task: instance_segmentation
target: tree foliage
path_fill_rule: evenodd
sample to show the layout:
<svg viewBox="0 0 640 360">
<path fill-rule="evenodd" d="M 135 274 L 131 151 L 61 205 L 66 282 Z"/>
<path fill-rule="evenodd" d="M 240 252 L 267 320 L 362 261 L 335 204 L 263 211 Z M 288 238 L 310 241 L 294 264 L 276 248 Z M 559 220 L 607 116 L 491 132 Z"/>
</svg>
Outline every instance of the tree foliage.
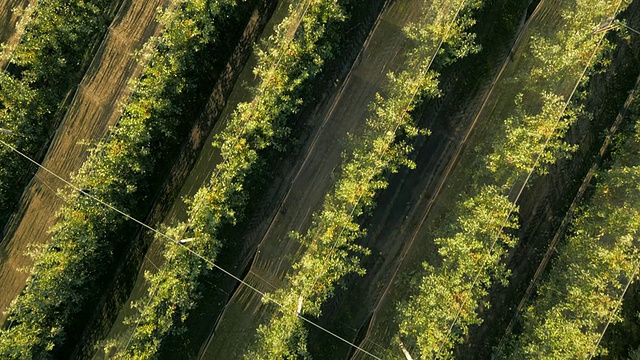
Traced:
<svg viewBox="0 0 640 360">
<path fill-rule="evenodd" d="M 365 272 L 359 265 L 359 254 L 368 254 L 368 250 L 354 243 L 365 234 L 358 221 L 359 217 L 374 206 L 374 198 L 377 192 L 387 187 L 387 176 L 402 166 L 414 167 L 408 156 L 412 149 L 408 141 L 420 132 L 413 122 L 410 112 L 425 97 L 435 97 L 438 93 L 438 75 L 429 68 L 443 41 L 457 58 L 479 49 L 472 43 L 474 36 L 465 32 L 474 22 L 468 14 L 480 5 L 479 1 L 456 1 L 446 5 L 436 0 L 430 9 L 426 9 L 424 19 L 418 23 L 409 25 L 405 30 L 412 46 L 406 58 L 403 71 L 398 74 L 390 73 L 384 95 L 377 94 L 370 116 L 366 121 L 367 127 L 363 135 L 354 138 L 350 154 L 345 158 L 341 173 L 332 193 L 327 195 L 321 211 L 314 218 L 313 224 L 305 235 L 294 234 L 307 248 L 302 258 L 293 265 L 293 273 L 287 276 L 284 286 L 264 299 L 266 303 L 277 302 L 280 309 L 272 311 L 258 330 L 259 338 L 257 345 L 245 356 L 249 359 L 262 359 L 310 357 L 306 350 L 306 331 L 298 314 L 320 316 L 322 303 L 333 295 L 336 285 L 348 274 Z M 457 9 L 463 7 L 462 16 L 458 17 Z"/>
<path fill-rule="evenodd" d="M 532 304 L 525 309 L 522 332 L 509 346 L 509 358 L 522 359 L 587 359 L 593 351 L 606 323 L 620 321 L 618 302 L 627 282 L 632 281 L 640 260 L 638 236 L 640 229 L 640 141 L 640 123 L 636 123 L 635 132 L 613 156 L 613 163 L 610 169 L 599 173 L 598 180 L 594 195 L 583 207 L 581 214 L 573 220 L 571 233 L 558 250 L 559 255 L 538 291 L 538 295 Z M 595 354 L 606 354 L 606 349 L 598 348 Z"/>
<path fill-rule="evenodd" d="M 339 25 L 345 18 L 344 10 L 336 0 L 313 0 L 307 5 L 291 6 L 287 17 L 277 25 L 275 33 L 262 46 L 257 52 L 258 62 L 253 72 L 260 81 L 253 90 L 254 97 L 251 102 L 240 103 L 225 129 L 217 139 L 215 144 L 220 150 L 223 160 L 216 167 L 209 183 L 201 188 L 190 202 L 189 221 L 169 229 L 169 234 L 177 239 L 187 237 L 195 240 L 184 245 L 213 262 L 222 243 L 219 232 L 222 225 L 234 223 L 241 214 L 246 201 L 244 186 L 259 163 L 260 151 L 276 145 L 288 135 L 286 120 L 301 109 L 309 92 L 312 80 L 322 71 L 325 61 L 333 55 L 332 44 Z M 128 347 L 122 347 L 114 357 L 124 359 L 146 359 L 154 357 L 167 334 L 177 333 L 198 300 L 200 279 L 210 267 L 182 246 L 167 243 L 164 249 L 165 262 L 156 273 L 145 274 L 150 283 L 147 294 L 134 305 L 140 313 L 127 321 L 135 326 Z"/>
<path fill-rule="evenodd" d="M 218 49 L 219 27 L 225 25 L 233 13 L 235 1 L 182 0 L 173 3 L 174 7 L 164 12 L 159 19 L 165 29 L 159 38 L 150 40 L 152 52 L 139 80 L 133 84 L 132 94 L 116 127 L 112 128 L 110 136 L 96 146 L 73 180 L 76 186 L 99 199 L 135 216 L 143 215 L 149 205 L 149 184 L 156 174 L 157 163 L 178 140 L 174 138 L 180 127 L 189 124 L 183 115 L 191 104 L 184 100 L 194 98 L 202 90 L 195 87 L 201 72 L 211 71 L 211 58 Z M 51 231 L 52 241 L 44 255 L 36 261 L 24 291 L 10 306 L 7 327 L 0 331 L 0 357 L 4 359 L 32 359 L 51 358 L 57 349 L 65 340 L 68 329 L 73 326 L 79 312 L 90 307 L 97 294 L 102 290 L 100 281 L 112 260 L 115 247 L 126 245 L 123 240 L 134 228 L 122 216 L 78 192 L 69 191 L 61 194 L 66 200 Z"/>
<path fill-rule="evenodd" d="M 593 0 L 574 0 L 561 3 L 562 28 L 558 30 L 540 27 L 532 36 L 519 67 L 520 71 L 502 81 L 504 96 L 513 96 L 513 102 L 502 102 L 503 106 L 493 109 L 488 121 L 503 122 L 498 131 L 491 133 L 485 143 L 490 145 L 469 180 L 468 190 L 447 215 L 445 225 L 436 227 L 434 235 L 442 263 L 438 268 L 425 263 L 426 276 L 422 278 L 410 299 L 398 305 L 400 323 L 399 338 L 404 344 L 417 345 L 421 358 L 451 358 L 454 345 L 463 341 L 469 326 L 481 322 L 476 313 L 479 306 L 490 306 L 484 299 L 488 289 L 496 280 L 505 284 L 509 275 L 501 261 L 508 248 L 515 245 L 516 239 L 509 235 L 517 226 L 517 206 L 508 199 L 509 191 L 522 182 L 531 173 L 545 174 L 546 167 L 575 148 L 563 141 L 564 135 L 575 119 L 574 111 L 565 111 L 573 90 L 583 78 L 585 67 L 593 64 L 592 57 L 600 52 L 602 35 L 594 36 L 593 31 L 617 10 L 617 4 Z M 444 236 L 452 230 L 454 236 Z"/>
<path fill-rule="evenodd" d="M 622 11 L 626 3 L 618 8 L 619 1 L 607 2 L 592 0 L 572 0 L 559 6 L 563 28 L 552 33 L 549 27 L 541 26 L 535 29 L 516 74 L 504 81 L 512 85 L 515 96 L 513 101 L 515 106 L 506 109 L 498 115 L 504 123 L 504 135 L 494 142 L 493 153 L 485 158 L 486 165 L 500 181 L 513 182 L 533 169 L 539 174 L 545 174 L 548 166 L 553 164 L 561 157 L 566 157 L 577 148 L 566 143 L 563 139 L 566 132 L 576 119 L 573 113 L 566 113 L 566 105 L 579 82 L 586 68 L 592 66 L 600 55 L 606 41 L 601 34 L 592 33 L 616 11 Z"/>
<path fill-rule="evenodd" d="M 412 339 L 417 344 L 422 358 L 429 358 L 440 352 L 442 347 L 446 354 L 454 344 L 463 340 L 469 325 L 480 324 L 476 311 L 477 307 L 490 305 L 483 299 L 487 293 L 487 288 L 495 281 L 507 282 L 508 273 L 500 262 L 507 249 L 514 244 L 515 240 L 507 231 L 517 228 L 517 220 L 511 215 L 512 205 L 501 189 L 494 186 L 483 186 L 477 195 L 463 203 L 456 212 L 459 216 L 453 225 L 452 236 L 435 239 L 444 263 L 440 267 L 435 268 L 425 263 L 425 270 L 429 274 L 420 281 L 419 294 L 401 307 L 401 318 L 400 335 L 402 339 Z M 489 270 L 480 268 L 486 264 L 491 264 Z M 455 321 L 456 325 L 450 329 L 451 324 Z"/>
<path fill-rule="evenodd" d="M 6 70 L 0 71 L 0 127 L 8 130 L 12 133 L 0 133 L 1 139 L 31 157 L 40 157 L 44 147 L 50 139 L 51 131 L 57 126 L 66 107 L 64 103 L 65 97 L 80 79 L 88 64 L 89 50 L 94 47 L 107 26 L 113 0 L 71 1 L 39 1 L 28 13 L 29 21 L 20 21 L 26 24 L 20 43 L 13 50 Z M 35 171 L 34 167 L 25 165 L 25 160 L 8 148 L 3 146 L 0 151 L 0 226 L 3 226 L 14 209 L 24 187 Z"/>
</svg>

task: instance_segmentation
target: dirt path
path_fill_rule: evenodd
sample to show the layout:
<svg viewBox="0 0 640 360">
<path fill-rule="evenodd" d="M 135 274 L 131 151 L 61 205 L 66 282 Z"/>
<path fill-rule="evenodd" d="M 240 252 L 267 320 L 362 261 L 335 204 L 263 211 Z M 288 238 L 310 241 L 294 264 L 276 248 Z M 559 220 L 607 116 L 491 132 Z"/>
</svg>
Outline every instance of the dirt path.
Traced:
<svg viewBox="0 0 640 360">
<path fill-rule="evenodd" d="M 23 10 L 29 5 L 30 1 L 28 0 L 0 0 L 0 44 L 6 45 L 11 47 L 17 44 L 21 38 L 21 34 L 17 31 L 16 25 L 21 18 Z M 9 59 L 0 58 L 0 69 L 4 69 Z"/>
<path fill-rule="evenodd" d="M 513 271 L 509 287 L 490 292 L 491 310 L 483 315 L 484 323 L 470 332 L 470 343 L 481 344 L 470 348 L 466 346 L 459 350 L 462 356 L 469 358 L 484 359 L 512 327 L 517 324 L 517 314 L 526 304 L 526 299 L 534 293 L 536 283 L 553 256 L 557 242 L 561 241 L 571 217 L 588 187 L 591 178 L 608 150 L 609 135 L 615 132 L 617 125 L 631 100 L 626 93 L 639 82 L 632 80 L 639 75 L 637 65 L 640 54 L 640 42 L 618 40 L 617 48 L 612 57 L 612 63 L 606 73 L 594 75 L 589 85 L 585 110 L 594 114 L 594 119 L 584 120 L 575 125 L 567 137 L 571 142 L 580 144 L 580 148 L 570 161 L 562 161 L 552 168 L 550 175 L 537 180 L 526 191 L 521 202 L 521 245 L 512 251 L 507 261 L 507 268 Z M 628 8 L 623 17 L 629 26 L 636 28 L 640 23 L 640 3 L 635 2 Z"/>
<path fill-rule="evenodd" d="M 128 80 L 139 75 L 140 68 L 132 56 L 158 28 L 155 18 L 157 7 L 163 5 L 167 0 L 125 0 L 114 19 L 83 79 L 77 89 L 69 109 L 57 130 L 43 162 L 44 166 L 65 177 L 78 170 L 86 158 L 88 147 L 78 143 L 85 140 L 96 141 L 102 138 L 119 117 L 120 105 L 129 96 Z M 55 220 L 55 213 L 62 204 L 62 200 L 56 194 L 56 190 L 63 185 L 57 179 L 40 169 L 27 187 L 21 198 L 18 212 L 9 223 L 7 232 L 0 246 L 0 286 L 3 290 L 0 296 L 0 312 L 4 312 L 10 303 L 22 290 L 28 275 L 19 269 L 30 268 L 34 261 L 24 253 L 31 246 L 49 243 L 50 237 L 47 232 Z M 1 313 L 0 322 L 4 321 L 6 315 Z"/>
<path fill-rule="evenodd" d="M 183 147 L 180 160 L 176 161 L 164 189 L 154 205 L 146 221 L 149 225 L 172 224 L 187 220 L 185 198 L 192 198 L 205 181 L 208 181 L 217 159 L 217 153 L 211 145 L 215 135 L 220 133 L 226 125 L 226 121 L 238 102 L 248 100 L 249 96 L 246 86 L 253 78 L 252 71 L 254 60 L 251 54 L 255 42 L 268 19 L 273 6 L 271 1 L 261 1 L 253 12 L 236 48 L 214 88 L 199 121 L 194 125 L 188 141 Z M 125 318 L 137 314 L 130 306 L 132 301 L 137 301 L 146 294 L 148 285 L 143 274 L 147 271 L 155 271 L 162 262 L 162 243 L 154 240 L 144 253 L 142 249 L 133 251 L 117 272 L 120 279 L 116 279 L 116 289 L 131 280 L 129 291 L 116 307 L 117 311 L 107 332 L 100 336 L 104 339 L 127 338 L 131 333 L 132 328 L 122 323 Z M 105 359 L 104 351 L 93 351 L 93 359 Z M 150 235 L 143 231 L 138 237 L 146 237 Z M 136 269 L 135 273 L 128 272 L 124 269 Z M 145 242 L 136 238 L 137 243 Z M 262 36 L 268 36 L 271 32 L 267 32 Z M 133 279 L 123 279 L 131 275 Z M 180 186 L 177 192 L 174 186 Z M 86 347 L 92 344 L 82 344 Z M 85 353 L 91 352 L 86 349 Z"/>
<path fill-rule="evenodd" d="M 478 156 L 473 148 L 487 136 L 488 127 L 484 123 L 488 121 L 496 110 L 509 106 L 512 102 L 508 84 L 503 83 L 499 89 L 495 86 L 521 68 L 518 65 L 532 30 L 537 26 L 548 23 L 559 24 L 558 20 L 553 14 L 557 3 L 543 0 L 521 31 L 502 67 L 489 88 L 479 94 L 481 101 L 475 100 L 461 115 L 474 119 L 457 146 L 454 141 L 448 145 L 451 149 L 442 153 L 443 158 L 438 161 L 430 160 L 438 166 L 442 166 L 444 170 L 436 168 L 434 172 L 422 175 L 424 180 L 403 191 L 407 200 L 406 210 L 399 212 L 406 215 L 404 219 L 390 217 L 390 221 L 383 222 L 382 230 L 378 235 L 386 239 L 391 248 L 395 248 L 393 240 L 409 238 L 401 252 L 389 254 L 384 248 L 379 253 L 379 259 L 371 260 L 379 262 L 370 266 L 375 273 L 385 274 L 385 266 L 393 267 L 391 278 L 382 278 L 373 283 L 379 287 L 368 290 L 379 294 L 371 297 L 374 303 L 368 324 L 364 326 L 364 338 L 360 344 L 364 348 L 375 353 L 381 353 L 391 342 L 391 338 L 397 330 L 397 325 L 394 319 L 396 305 L 401 293 L 405 292 L 407 277 L 412 273 L 420 270 L 422 261 L 437 261 L 436 250 L 429 239 L 434 238 L 430 233 L 438 226 L 439 220 L 453 203 L 466 191 L 463 184 L 466 177 L 465 172 L 473 166 L 473 159 Z M 354 360 L 367 358 L 363 353 L 357 352 L 353 356 Z"/>
<path fill-rule="evenodd" d="M 294 230 L 304 232 L 311 224 L 312 213 L 319 210 L 326 194 L 332 189 L 335 173 L 341 161 L 341 154 L 346 148 L 348 140 L 347 133 L 356 134 L 362 130 L 364 121 L 368 114 L 368 106 L 386 81 L 386 73 L 398 69 L 402 62 L 402 57 L 407 45 L 401 30 L 404 25 L 420 16 L 421 0 L 394 2 L 385 10 L 364 45 L 350 72 L 331 97 L 311 114 L 305 121 L 311 129 L 307 138 L 302 140 L 305 144 L 300 156 L 296 157 L 289 170 L 278 178 L 268 191 L 273 196 L 267 211 L 262 214 L 263 218 L 252 224 L 250 233 L 244 240 L 246 257 L 244 262 L 250 270 L 244 280 L 262 290 L 271 291 L 280 286 L 283 279 L 299 256 L 300 244 L 288 237 L 289 231 Z M 232 295 L 219 319 L 213 335 L 201 353 L 203 359 L 232 359 L 240 357 L 260 320 L 261 298 L 241 285 Z M 246 334 L 238 338 L 239 333 Z"/>
</svg>

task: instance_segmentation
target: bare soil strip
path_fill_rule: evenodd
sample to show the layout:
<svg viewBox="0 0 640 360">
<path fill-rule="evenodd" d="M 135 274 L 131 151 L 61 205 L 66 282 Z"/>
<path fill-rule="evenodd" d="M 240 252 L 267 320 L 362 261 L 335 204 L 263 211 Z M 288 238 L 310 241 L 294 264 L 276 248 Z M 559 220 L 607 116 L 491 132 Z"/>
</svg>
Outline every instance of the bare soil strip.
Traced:
<svg viewBox="0 0 640 360">
<path fill-rule="evenodd" d="M 20 40 L 20 33 L 17 32 L 16 25 L 20 19 L 23 11 L 29 4 L 30 0 L 0 0 L 0 44 L 6 45 L 11 47 L 17 44 Z M 5 66 L 8 60 L 0 58 L 0 69 L 4 69 Z"/>
<path fill-rule="evenodd" d="M 347 133 L 355 134 L 361 131 L 368 113 L 368 106 L 386 81 L 386 72 L 399 70 L 403 54 L 406 49 L 402 27 L 419 16 L 423 0 L 416 0 L 399 3 L 393 3 L 385 10 L 363 47 L 361 53 L 345 80 L 329 100 L 313 112 L 305 121 L 311 129 L 301 154 L 291 166 L 290 170 L 280 176 L 269 191 L 275 193 L 270 206 L 263 214 L 263 219 L 252 225 L 249 234 L 244 240 L 247 252 L 246 263 L 250 265 L 249 274 L 243 279 L 257 288 L 270 291 L 280 286 L 282 281 L 299 255 L 301 245 L 287 236 L 290 230 L 304 231 L 310 226 L 312 213 L 320 209 L 326 193 L 331 190 L 334 180 L 334 173 L 341 162 L 341 153 L 346 149 L 348 140 Z M 202 352 L 202 359 L 235 359 L 241 356 L 260 322 L 261 300 L 260 296 L 241 285 L 233 294 L 220 318 L 208 345 Z M 250 256 L 255 250 L 255 258 Z"/>
<path fill-rule="evenodd" d="M 544 24 L 557 25 L 559 20 L 555 11 L 558 2 L 547 2 L 543 0 L 521 30 L 507 58 L 488 91 L 480 94 L 483 99 L 481 105 L 473 108 L 473 104 L 461 115 L 472 118 L 471 125 L 454 152 L 448 152 L 454 156 L 444 161 L 448 164 L 445 171 L 430 183 L 423 183 L 419 192 L 409 199 L 418 199 L 415 207 L 409 212 L 409 202 L 404 221 L 396 221 L 395 225 L 386 223 L 384 227 L 386 232 L 384 236 L 390 244 L 409 238 L 401 255 L 381 253 L 382 262 L 381 266 L 389 262 L 393 264 L 393 276 L 378 283 L 380 296 L 375 303 L 371 319 L 366 327 L 366 333 L 360 345 L 367 350 L 380 354 L 383 349 L 390 344 L 390 340 L 397 330 L 397 325 L 394 320 L 396 304 L 403 291 L 406 291 L 408 278 L 412 273 L 421 271 L 423 261 L 437 261 L 436 248 L 431 242 L 430 228 L 436 226 L 447 210 L 460 196 L 464 196 L 464 183 L 466 168 L 476 155 L 474 149 L 476 144 L 485 138 L 488 127 L 484 125 L 495 109 L 507 106 L 511 106 L 512 102 L 508 87 L 502 84 L 501 89 L 496 87 L 502 79 L 509 78 L 516 71 L 520 71 L 518 63 L 534 29 Z M 365 359 L 366 355 L 357 351 L 353 356 L 354 359 Z M 468 163 L 460 165 L 462 159 Z M 437 180 L 437 186 L 432 186 Z"/>
<path fill-rule="evenodd" d="M 208 181 L 217 159 L 217 153 L 211 145 L 214 136 L 225 128 L 226 120 L 237 103 L 249 99 L 246 85 L 252 78 L 253 58 L 249 56 L 257 38 L 266 21 L 272 7 L 270 1 L 262 1 L 253 13 L 235 50 L 216 85 L 200 118 L 194 125 L 188 139 L 165 184 L 154 204 L 146 222 L 152 226 L 163 224 L 174 224 L 182 220 L 187 220 L 186 212 L 187 207 L 182 199 L 192 197 L 204 182 Z M 144 275 L 145 271 L 155 271 L 163 261 L 162 254 L 162 243 L 154 239 L 147 250 L 135 249 L 117 271 L 119 277 L 134 276 L 134 280 L 124 279 L 116 279 L 116 289 L 129 281 L 133 284 L 127 298 L 123 300 L 116 315 L 101 314 L 105 317 L 113 317 L 112 324 L 101 338 L 108 339 L 122 338 L 126 341 L 131 334 L 131 327 L 123 323 L 124 318 L 135 315 L 135 311 L 129 306 L 132 301 L 137 301 L 146 294 L 147 284 Z M 104 350 L 93 350 L 93 359 L 104 359 L 106 355 Z M 151 235 L 142 230 L 135 242 L 142 243 L 141 239 Z M 91 352 L 88 343 L 83 343 L 85 353 Z M 131 268 L 139 269 L 134 275 L 126 271 Z M 245 66 L 248 61 L 252 66 Z"/>
<path fill-rule="evenodd" d="M 606 73 L 594 75 L 587 90 L 589 94 L 585 109 L 594 114 L 594 119 L 589 121 L 585 120 L 576 124 L 567 137 L 571 142 L 580 144 L 580 149 L 571 159 L 560 162 L 552 168 L 549 175 L 536 180 L 522 196 L 520 216 L 523 221 L 519 232 L 522 239 L 520 245 L 514 249 L 507 260 L 507 267 L 513 272 L 508 288 L 498 287 L 490 292 L 491 310 L 483 314 L 484 322 L 478 327 L 470 331 L 470 343 L 475 345 L 472 349 L 469 345 L 459 349 L 461 356 L 471 359 L 485 359 L 503 337 L 503 329 L 507 332 L 516 324 L 515 313 L 525 305 L 524 301 L 535 289 L 535 284 L 550 259 L 554 256 L 556 243 L 561 239 L 575 209 L 584 193 L 589 191 L 589 180 L 608 151 L 607 138 L 614 133 L 621 115 L 628 106 L 630 99 L 626 97 L 626 103 L 622 105 L 628 90 L 634 86 L 633 77 L 638 75 L 637 62 L 640 55 L 640 47 L 636 41 L 617 40 L 618 46 L 612 57 L 612 63 Z M 637 2 L 632 4 L 622 16 L 630 27 L 637 27 L 640 22 L 640 6 Z"/>
<path fill-rule="evenodd" d="M 132 56 L 157 30 L 156 9 L 166 3 L 166 0 L 125 0 L 119 10 L 83 79 L 77 89 L 69 109 L 57 130 L 42 164 L 59 175 L 67 176 L 77 171 L 86 158 L 88 146 L 78 143 L 87 140 L 91 142 L 101 139 L 108 131 L 109 126 L 114 125 L 119 117 L 120 105 L 129 95 L 128 80 L 137 77 L 141 69 L 138 63 Z M 21 292 L 29 274 L 19 269 L 30 269 L 34 261 L 24 253 L 32 246 L 43 246 L 51 240 L 48 231 L 55 221 L 55 214 L 62 203 L 55 191 L 64 185 L 44 171 L 39 170 L 22 195 L 18 211 L 8 225 L 8 230 L 0 246 L 0 286 L 3 290 L 0 296 L 0 312 L 4 312 L 12 300 Z M 1 313 L 0 322 L 5 320 L 6 315 Z"/>
</svg>

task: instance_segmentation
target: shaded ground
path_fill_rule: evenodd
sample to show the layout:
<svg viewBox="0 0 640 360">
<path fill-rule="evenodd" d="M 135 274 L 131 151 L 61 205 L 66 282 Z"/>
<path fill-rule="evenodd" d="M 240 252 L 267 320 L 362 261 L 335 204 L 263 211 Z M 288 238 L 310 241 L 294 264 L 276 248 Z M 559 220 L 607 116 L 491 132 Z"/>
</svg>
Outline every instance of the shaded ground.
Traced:
<svg viewBox="0 0 640 360">
<path fill-rule="evenodd" d="M 481 105 L 481 101 L 488 91 L 495 73 L 506 59 L 517 29 L 522 23 L 530 1 L 525 0 L 517 2 L 497 0 L 488 2 L 477 14 L 478 25 L 472 29 L 478 36 L 477 42 L 483 46 L 482 51 L 444 69 L 441 78 L 442 97 L 426 103 L 413 114 L 420 127 L 431 129 L 432 135 L 415 141 L 413 159 L 417 165 L 415 170 L 404 169 L 391 177 L 389 187 L 376 198 L 378 206 L 363 224 L 368 230 L 367 236 L 359 243 L 371 249 L 371 255 L 362 260 L 367 272 L 366 276 L 351 276 L 333 298 L 325 306 L 319 323 L 351 341 L 356 341 L 359 333 L 364 330 L 387 284 L 393 276 L 407 244 L 415 238 L 433 202 L 433 195 L 439 183 L 445 176 L 472 123 L 472 115 Z M 348 345 L 336 343 L 333 339 L 310 327 L 311 337 L 309 342 L 315 359 L 330 359 L 347 357 L 351 350 Z"/>
<path fill-rule="evenodd" d="M 450 160 L 446 159 L 448 164 L 438 181 L 437 185 L 427 185 L 423 193 L 414 194 L 410 201 L 417 202 L 411 211 L 407 210 L 402 212 L 406 217 L 399 225 L 385 224 L 384 228 L 388 231 L 388 245 L 398 241 L 405 243 L 403 253 L 381 258 L 390 260 L 394 269 L 392 279 L 381 281 L 378 285 L 382 294 L 377 300 L 370 322 L 362 329 L 363 339 L 360 343 L 364 348 L 377 354 L 383 354 L 390 349 L 402 357 L 399 346 L 391 340 L 398 330 L 396 306 L 400 300 L 409 298 L 408 291 L 414 287 L 408 284 L 413 279 L 420 278 L 423 261 L 438 265 L 437 247 L 433 243 L 434 237 L 442 233 L 442 227 L 453 219 L 447 219 L 453 206 L 459 201 L 467 198 L 471 187 L 474 169 L 485 164 L 481 162 L 488 145 L 495 137 L 496 131 L 500 131 L 501 124 L 512 109 L 514 96 L 524 84 L 510 81 L 515 74 L 525 74 L 532 65 L 532 61 L 523 55 L 528 46 L 530 35 L 535 31 L 552 32 L 564 25 L 557 10 L 562 1 L 542 1 L 522 28 L 503 66 L 488 91 L 479 92 L 480 98 L 470 102 L 460 116 L 473 118 L 472 125 L 466 132 L 458 150 Z M 578 79 L 565 78 L 554 91 L 567 97 L 571 94 L 573 87 Z M 353 358 L 365 358 L 364 353 L 356 352 Z M 477 106 L 478 100 L 484 97 L 481 106 Z M 517 194 L 519 184 L 511 195 Z"/>
<path fill-rule="evenodd" d="M 631 42 L 611 36 L 612 41 L 616 43 L 617 48 L 610 56 L 612 63 L 604 73 L 594 75 L 585 90 L 588 96 L 584 99 L 585 111 L 593 114 L 593 119 L 582 118 L 575 124 L 567 135 L 567 140 L 575 144 L 580 144 L 580 148 L 570 160 L 563 160 L 551 168 L 549 175 L 536 179 L 525 191 L 519 203 L 521 228 L 519 232 L 520 241 L 507 260 L 507 267 L 513 272 L 508 288 L 496 287 L 490 291 L 489 300 L 492 305 L 491 310 L 482 314 L 485 323 L 470 330 L 469 344 L 459 347 L 458 352 L 460 358 L 471 359 L 484 359 L 490 356 L 493 347 L 498 345 L 504 334 L 506 328 L 515 315 L 514 311 L 521 301 L 536 271 L 544 271 L 539 266 L 542 260 L 549 261 L 549 254 L 554 254 L 554 246 L 550 248 L 551 240 L 562 241 L 570 215 L 567 211 L 574 211 L 585 191 L 589 192 L 587 185 L 593 173 L 594 164 L 602 164 L 602 157 L 599 153 L 606 134 L 610 133 L 609 128 L 624 107 L 629 92 L 634 86 L 640 70 L 640 39 L 632 36 Z M 636 28 L 640 25 L 640 2 L 634 1 L 621 16 L 629 26 Z M 571 201 L 575 201 L 570 210 Z M 516 322 L 515 331 L 519 330 Z M 605 160 L 609 154 L 604 153 Z"/>
<path fill-rule="evenodd" d="M 55 134 L 42 164 L 55 173 L 66 177 L 78 170 L 88 155 L 87 151 L 89 147 L 79 142 L 100 140 L 119 117 L 120 105 L 129 95 L 128 82 L 139 74 L 140 67 L 132 56 L 158 28 L 155 18 L 157 7 L 164 4 L 166 0 L 125 0 L 121 5 L 86 73 L 76 90 L 69 108 Z M 12 216 L 0 246 L 0 314 L 0 323 L 6 318 L 5 311 L 12 300 L 21 292 L 24 287 L 28 274 L 20 269 L 30 269 L 34 261 L 24 254 L 29 247 L 46 244 L 51 240 L 48 231 L 56 218 L 55 214 L 62 204 L 62 199 L 56 195 L 56 190 L 63 185 L 60 181 L 40 169 L 27 187 L 20 200 L 18 212 Z"/>
<path fill-rule="evenodd" d="M 344 79 L 335 83 L 336 88 L 322 104 L 307 115 L 303 120 L 308 132 L 298 140 L 302 147 L 294 154 L 288 153 L 288 166 L 263 190 L 267 193 L 260 212 L 247 225 L 248 234 L 243 237 L 244 245 L 238 270 L 249 269 L 244 280 L 262 290 L 272 291 L 279 287 L 286 274 L 291 271 L 291 264 L 298 259 L 301 245 L 287 236 L 290 230 L 304 231 L 310 226 L 312 213 L 319 210 L 326 194 L 332 189 L 335 173 L 341 161 L 341 152 L 348 148 L 347 133 L 358 134 L 362 129 L 376 91 L 380 91 L 386 82 L 386 72 L 398 70 L 408 45 L 401 30 L 404 25 L 420 17 L 420 9 L 424 1 L 415 1 L 390 2 L 376 22 L 372 31 L 361 47 L 361 52 Z M 240 285 L 233 293 L 213 331 L 212 336 L 201 354 L 201 358 L 208 359 L 239 358 L 253 340 L 255 329 L 261 320 L 260 312 L 262 308 L 260 296 Z"/>
</svg>

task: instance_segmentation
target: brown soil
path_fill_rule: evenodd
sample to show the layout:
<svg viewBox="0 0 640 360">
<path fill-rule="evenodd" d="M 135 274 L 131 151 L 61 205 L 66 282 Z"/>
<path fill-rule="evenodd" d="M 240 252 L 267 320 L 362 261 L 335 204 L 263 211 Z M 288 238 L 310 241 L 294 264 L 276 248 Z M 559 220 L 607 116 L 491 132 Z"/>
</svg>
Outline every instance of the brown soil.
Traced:
<svg viewBox="0 0 640 360">
<path fill-rule="evenodd" d="M 193 196 L 203 182 L 207 180 L 212 169 L 210 156 L 215 153 L 210 145 L 214 134 L 219 133 L 223 127 L 224 121 L 218 121 L 223 114 L 229 115 L 226 104 L 236 98 L 240 93 L 230 94 L 251 53 L 257 37 L 265 25 L 274 6 L 274 1 L 261 1 L 251 16 L 235 49 L 218 80 L 200 117 L 195 123 L 156 200 L 145 222 L 152 226 L 158 226 L 162 223 L 173 224 L 180 220 L 186 220 L 186 206 L 182 199 Z M 96 313 L 87 326 L 87 331 L 76 352 L 76 358 L 81 359 L 91 355 L 96 359 L 106 358 L 102 350 L 96 351 L 94 346 L 97 341 L 106 339 L 125 338 L 130 335 L 130 328 L 123 324 L 123 318 L 136 314 L 128 305 L 144 296 L 148 289 L 143 272 L 156 269 L 162 262 L 162 243 L 155 242 L 152 235 L 145 231 L 141 231 L 134 242 L 134 246 L 115 272 L 117 277 L 98 305 Z"/>
<path fill-rule="evenodd" d="M 16 23 L 21 19 L 22 12 L 28 5 L 30 1 L 28 0 L 0 0 L 0 44 L 6 45 L 11 47 L 17 44 L 20 39 L 20 35 L 16 30 Z M 0 58 L 0 69 L 2 69 L 6 66 L 8 59 Z"/>
<path fill-rule="evenodd" d="M 140 66 L 132 56 L 158 28 L 155 18 L 157 7 L 165 4 L 167 0 L 125 0 L 119 10 L 108 30 L 84 77 L 77 88 L 68 111 L 58 128 L 42 164 L 55 173 L 67 177 L 78 170 L 88 155 L 88 146 L 78 142 L 87 141 L 94 142 L 100 140 L 119 117 L 120 105 L 129 95 L 128 81 L 139 74 Z M 9 222 L 5 236 L 0 246 L 0 286 L 3 290 L 0 296 L 0 323 L 6 318 L 5 311 L 12 300 L 21 292 L 24 287 L 28 274 L 20 269 L 29 269 L 33 264 L 33 259 L 24 253 L 31 247 L 47 244 L 50 240 L 48 231 L 56 219 L 55 215 L 62 203 L 62 199 L 56 195 L 56 190 L 64 184 L 43 170 L 39 170 L 25 190 L 19 204 L 19 209 Z"/>
</svg>

